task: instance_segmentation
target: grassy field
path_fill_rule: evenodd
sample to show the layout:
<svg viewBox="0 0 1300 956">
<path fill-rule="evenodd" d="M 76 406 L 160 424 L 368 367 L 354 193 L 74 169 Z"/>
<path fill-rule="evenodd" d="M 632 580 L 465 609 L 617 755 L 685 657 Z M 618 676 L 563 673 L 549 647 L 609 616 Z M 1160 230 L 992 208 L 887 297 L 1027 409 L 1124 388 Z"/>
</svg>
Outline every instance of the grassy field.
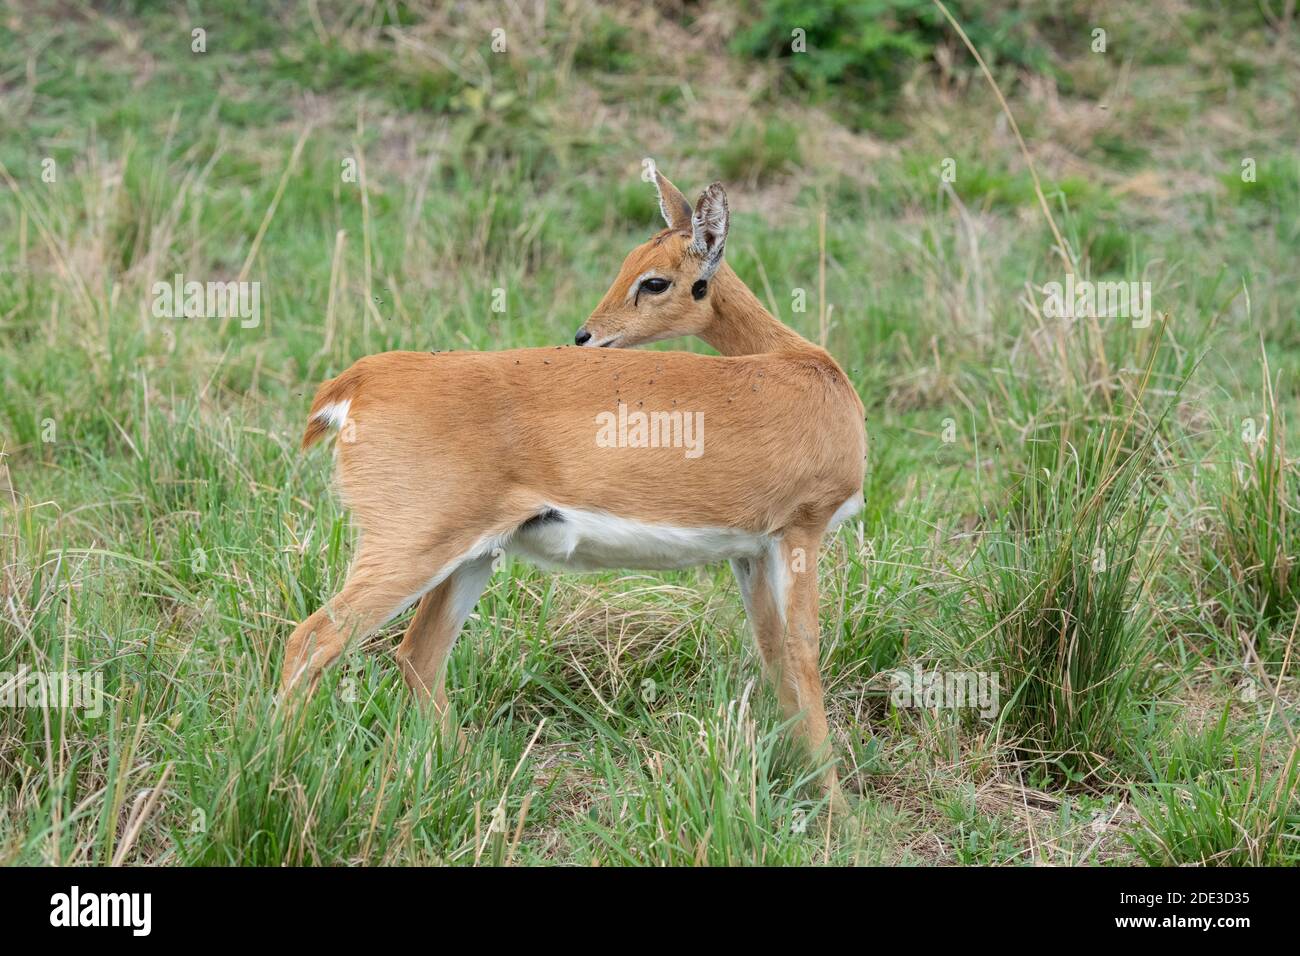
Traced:
<svg viewBox="0 0 1300 956">
<path fill-rule="evenodd" d="M 362 2 L 152 4 L 140 0 L 88 9 L 55 2 L 0 7 L 0 691 L 26 673 L 74 672 L 103 678 L 104 711 L 0 706 L 0 863 L 173 864 L 1295 864 L 1300 861 L 1295 639 L 1300 618 L 1300 476 L 1285 427 L 1300 411 L 1300 41 L 1287 4 L 1164 2 L 958 3 L 951 8 L 988 64 L 987 77 L 933 3 L 594 4 Z M 810 769 L 787 741 L 728 570 L 560 577 L 510 563 L 495 575 L 452 655 L 447 688 L 469 747 L 445 750 L 406 690 L 391 655 L 405 618 L 350 652 L 292 720 L 272 700 L 286 635 L 340 586 L 353 545 L 347 519 L 330 488 L 330 453 L 296 450 L 314 387 L 363 355 L 388 349 L 489 349 L 568 343 L 634 245 L 660 227 L 653 189 L 639 178 L 649 156 L 691 197 L 715 178 L 726 183 L 733 215 L 727 259 L 778 317 L 833 351 L 867 404 L 866 512 L 837 532 L 822 558 L 822 649 L 829 716 L 853 817 L 830 827 Z M 1150 282 L 1152 321 L 1051 317 L 1043 290 L 1068 272 L 1097 281 Z M 259 322 L 155 316 L 153 285 L 184 278 L 260 282 Z M 891 672 L 996 674 L 997 710 L 898 706 Z M 989 79 L 1004 93 L 1032 167 Z"/>
</svg>

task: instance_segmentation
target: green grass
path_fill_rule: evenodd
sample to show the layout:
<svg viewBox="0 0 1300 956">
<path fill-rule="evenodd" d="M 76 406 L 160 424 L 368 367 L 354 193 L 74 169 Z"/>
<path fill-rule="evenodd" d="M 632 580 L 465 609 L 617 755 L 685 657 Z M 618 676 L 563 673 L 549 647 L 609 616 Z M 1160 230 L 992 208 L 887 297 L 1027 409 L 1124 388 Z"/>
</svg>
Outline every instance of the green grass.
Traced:
<svg viewBox="0 0 1300 956">
<path fill-rule="evenodd" d="M 1300 529 L 1296 522 L 1299 503 L 1294 462 L 1285 455 L 1285 422 L 1276 400 L 1273 384 L 1266 379 L 1262 418 L 1243 418 L 1237 443 L 1228 444 L 1223 462 L 1217 521 L 1212 535 L 1205 540 L 1203 562 L 1213 597 L 1257 655 L 1275 663 L 1283 659 L 1290 624 L 1300 618 L 1300 567 L 1295 563 L 1300 552 Z"/>
<path fill-rule="evenodd" d="M 1296 749 L 1292 749 L 1281 768 L 1269 766 L 1271 756 L 1229 739 L 1230 705 L 1217 721 L 1198 732 L 1177 739 L 1159 770 L 1153 761 L 1145 761 L 1151 777 L 1151 789 L 1135 791 L 1135 804 L 1142 824 L 1127 836 L 1139 856 L 1150 865 L 1238 865 L 1293 866 L 1300 862 L 1300 813 L 1292 800 L 1297 784 Z"/>
<path fill-rule="evenodd" d="M 1051 466 L 1038 466 L 1017 479 L 1006 527 L 999 528 L 993 515 L 984 516 L 990 528 L 981 540 L 971 574 L 978 613 L 967 627 L 972 645 L 987 634 L 990 662 L 998 670 L 1007 698 L 1001 720 L 1025 759 L 1077 782 L 1101 771 L 1108 762 L 1125 756 L 1123 743 L 1133 701 L 1142 692 L 1140 675 L 1147 659 L 1147 618 L 1139 591 L 1142 574 L 1140 547 L 1151 520 L 1153 496 L 1138 453 L 1123 451 L 1126 435 L 1122 429 L 1093 428 L 1073 443 L 1062 433 Z"/>
<path fill-rule="evenodd" d="M 870 36 L 839 34 L 855 11 L 807 23 L 812 46 L 847 58 L 796 64 L 779 49 L 799 4 L 769 3 L 742 43 L 710 16 L 684 21 L 622 3 L 547 9 L 544 25 L 513 7 L 342 2 L 286 12 L 207 1 L 182 15 L 141 3 L 114 4 L 94 18 L 45 4 L 0 23 L 0 674 L 70 670 L 103 679 L 105 712 L 0 706 L 0 862 L 203 864 L 1248 864 L 1297 862 L 1296 638 L 1299 478 L 1285 431 L 1300 405 L 1296 82 L 1300 51 L 1257 14 L 1124 8 L 1104 56 L 1089 51 L 1077 4 L 1049 17 L 997 2 L 969 25 L 1009 98 L 1080 277 L 1152 282 L 1154 321 L 1044 319 L 1042 287 L 1065 276 L 1024 159 L 974 65 L 924 4 L 889 3 Z M 345 654 L 308 707 L 290 716 L 273 699 L 288 632 L 339 588 L 355 543 L 324 453 L 296 449 L 317 382 L 382 349 L 492 349 L 569 342 L 633 245 L 660 227 L 653 191 L 638 176 L 649 155 L 689 194 L 721 178 L 733 212 L 728 261 L 785 322 L 816 338 L 824 266 L 829 346 L 864 397 L 870 443 L 864 514 L 827 541 L 821 564 L 823 669 L 837 758 L 853 812 L 830 827 L 809 768 L 790 744 L 725 567 L 664 574 L 551 575 L 514 563 L 498 570 L 452 654 L 447 688 L 466 746 L 447 747 L 410 699 L 391 656 L 405 619 Z M 243 271 L 263 289 L 260 324 L 153 317 L 151 285 L 171 277 L 231 280 Z M 909 669 L 998 675 L 997 713 L 896 705 L 890 675 Z M 208 53 L 190 52 L 191 26 L 208 29 Z M 1258 160 L 1255 183 L 1241 180 L 1242 158 Z"/>
</svg>

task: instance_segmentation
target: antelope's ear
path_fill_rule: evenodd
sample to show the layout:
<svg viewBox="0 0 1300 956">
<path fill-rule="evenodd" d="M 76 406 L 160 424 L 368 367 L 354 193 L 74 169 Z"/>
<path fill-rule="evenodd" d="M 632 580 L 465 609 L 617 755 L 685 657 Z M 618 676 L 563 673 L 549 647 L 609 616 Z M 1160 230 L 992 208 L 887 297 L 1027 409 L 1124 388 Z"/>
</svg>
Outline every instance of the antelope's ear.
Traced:
<svg viewBox="0 0 1300 956">
<path fill-rule="evenodd" d="M 668 227 L 674 230 L 686 230 L 690 228 L 692 212 L 689 203 L 681 192 L 655 168 L 655 181 L 661 212 Z"/>
<path fill-rule="evenodd" d="M 697 203 L 692 220 L 692 242 L 687 252 L 703 261 L 703 267 L 699 278 L 708 281 L 716 271 L 722 260 L 729 226 L 729 213 L 726 195 L 721 183 L 715 182 L 702 193 Z"/>
</svg>

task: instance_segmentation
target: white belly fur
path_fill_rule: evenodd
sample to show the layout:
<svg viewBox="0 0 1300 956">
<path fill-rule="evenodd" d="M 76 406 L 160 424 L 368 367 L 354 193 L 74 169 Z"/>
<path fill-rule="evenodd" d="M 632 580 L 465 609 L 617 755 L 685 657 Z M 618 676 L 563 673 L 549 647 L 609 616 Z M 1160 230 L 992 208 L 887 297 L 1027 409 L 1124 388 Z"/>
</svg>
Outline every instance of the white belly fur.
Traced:
<svg viewBox="0 0 1300 956">
<path fill-rule="evenodd" d="M 559 513 L 559 519 L 523 528 L 510 539 L 506 550 L 542 567 L 577 570 L 631 569 L 664 570 L 684 568 L 761 554 L 768 546 L 771 536 L 732 528 L 686 527 L 643 522 L 616 516 L 606 512 L 565 507 L 551 509 Z"/>
</svg>

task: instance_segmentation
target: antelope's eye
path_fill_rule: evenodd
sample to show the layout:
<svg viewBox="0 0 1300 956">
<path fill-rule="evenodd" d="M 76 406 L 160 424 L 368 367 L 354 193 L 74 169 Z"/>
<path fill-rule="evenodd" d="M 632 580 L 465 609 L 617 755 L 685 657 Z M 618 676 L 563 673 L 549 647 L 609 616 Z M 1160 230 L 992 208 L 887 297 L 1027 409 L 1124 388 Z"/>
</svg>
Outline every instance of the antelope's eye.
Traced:
<svg viewBox="0 0 1300 956">
<path fill-rule="evenodd" d="M 640 289 L 645 292 L 651 294 L 658 294 L 662 293 L 668 289 L 671 284 L 668 280 L 658 277 L 651 277 L 644 280 L 641 284 Z"/>
</svg>

